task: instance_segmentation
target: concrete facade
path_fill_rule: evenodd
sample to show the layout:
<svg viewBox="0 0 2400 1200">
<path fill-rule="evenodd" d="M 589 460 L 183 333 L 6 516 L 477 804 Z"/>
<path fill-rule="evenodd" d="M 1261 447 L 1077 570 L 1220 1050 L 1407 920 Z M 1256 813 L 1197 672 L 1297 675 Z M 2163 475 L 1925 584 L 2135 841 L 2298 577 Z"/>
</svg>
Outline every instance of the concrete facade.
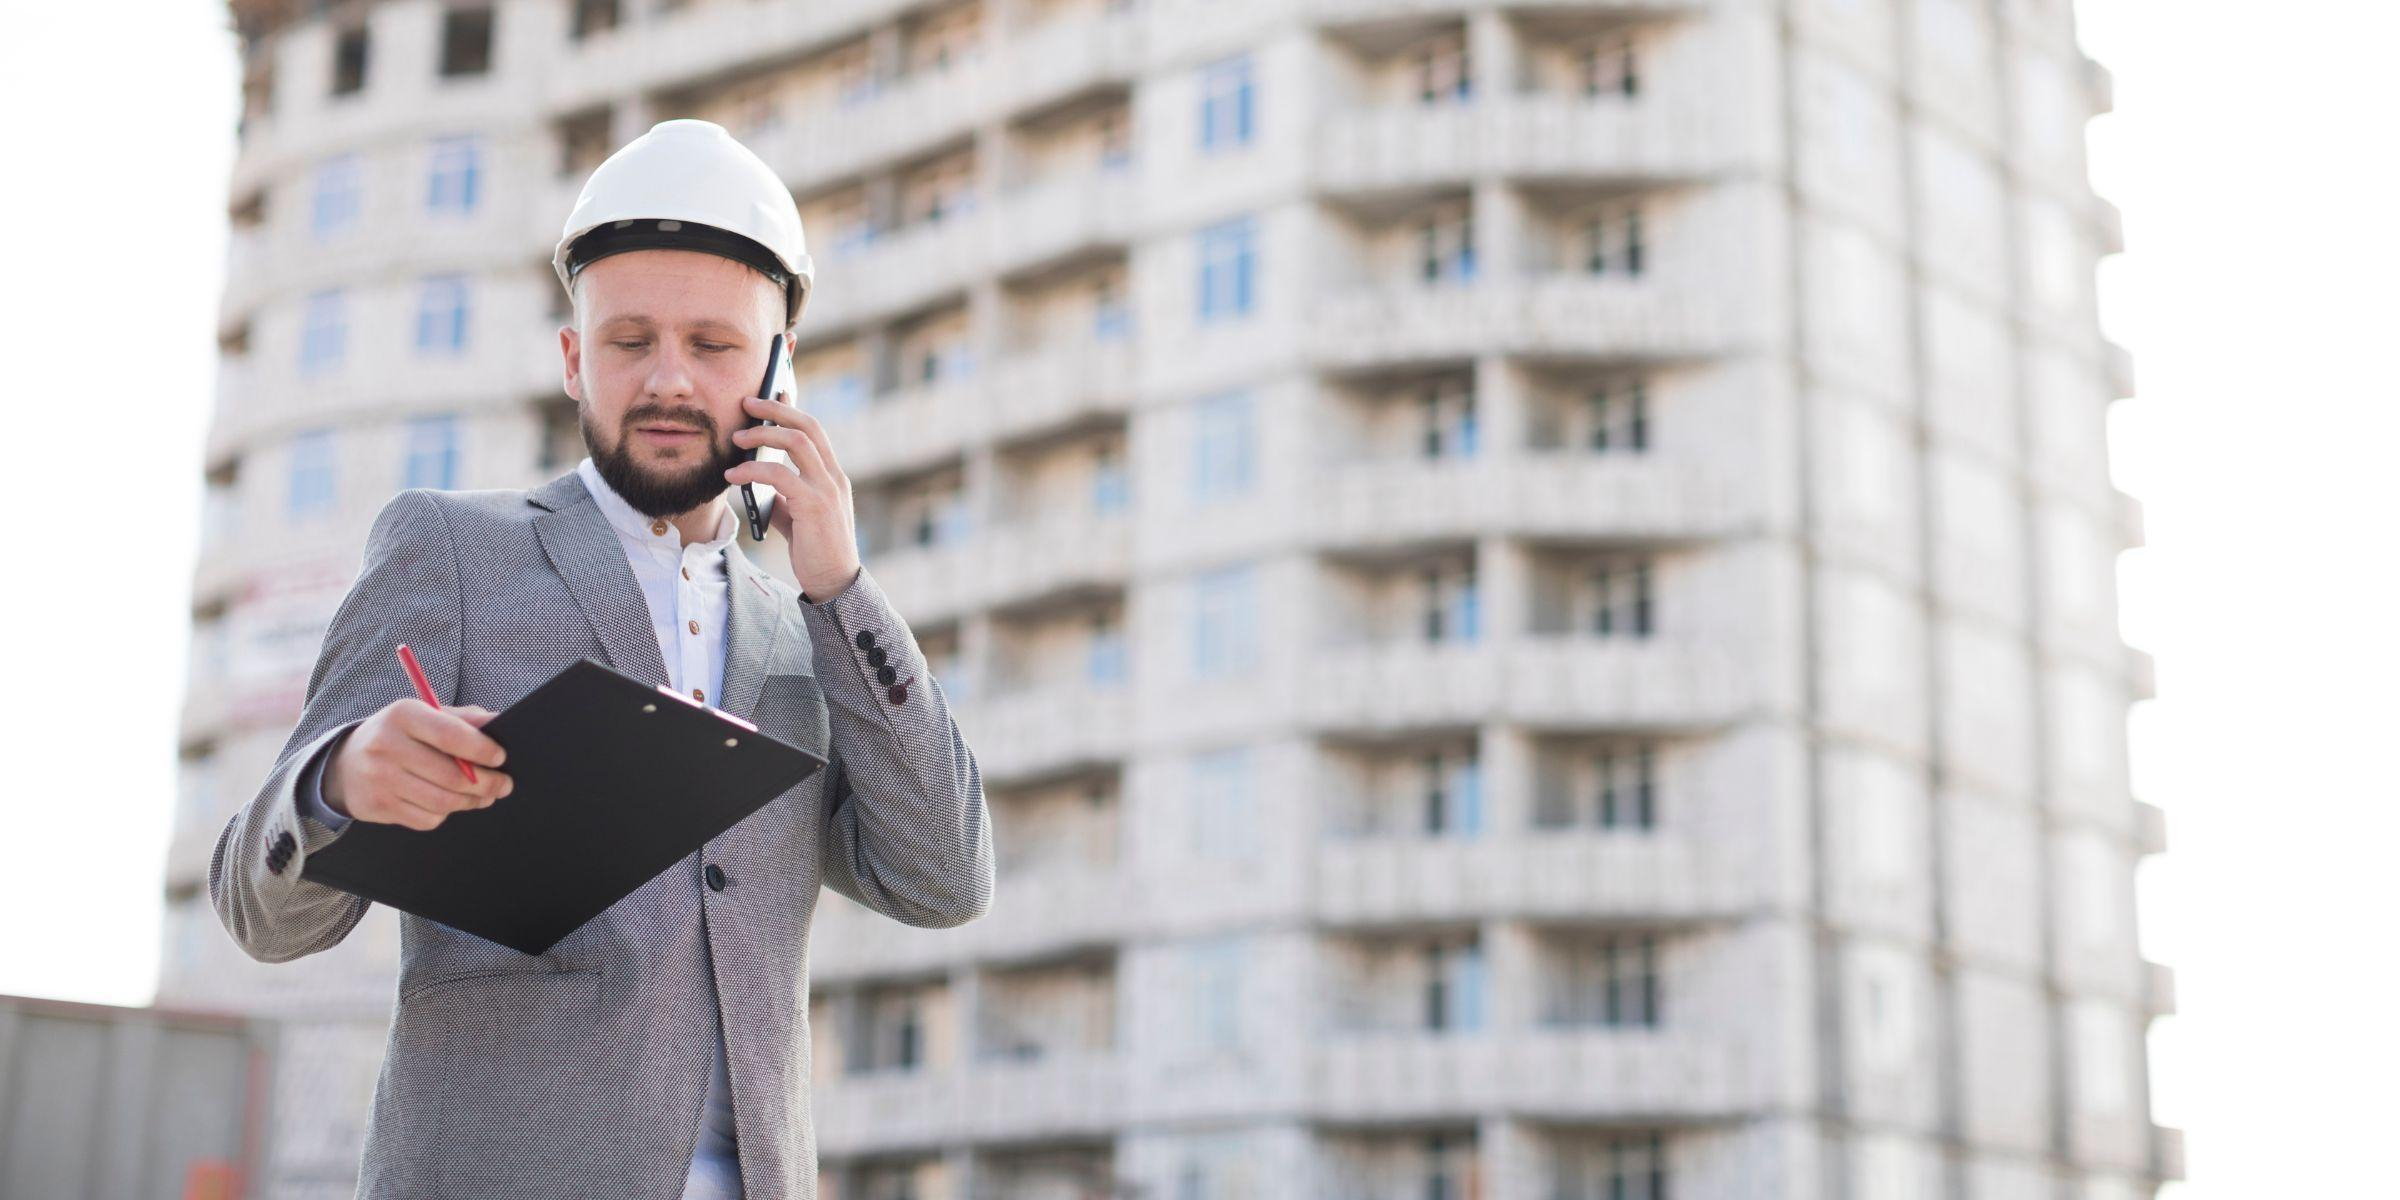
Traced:
<svg viewBox="0 0 2400 1200">
<path fill-rule="evenodd" d="M 910 930 L 827 895 L 810 961 L 824 1195 L 871 1200 L 1083 1197 L 1610 1200 L 1749 1196 L 2121 1200 L 2182 1175 L 2180 1135 L 2150 1122 L 2144 1028 L 2172 1005 L 2172 975 L 2136 947 L 2133 867 L 2165 844 L 2161 811 L 2129 794 L 2125 708 L 2151 693 L 2149 660 L 2117 635 L 2113 557 L 2140 540 L 2140 507 L 2109 482 L 2104 418 L 2131 371 L 2096 326 L 2094 263 L 2120 246 L 2115 213 L 2087 184 L 2082 124 L 2108 106 L 2108 75 L 2077 50 L 2068 0 L 1216 0 L 235 5 L 253 21 L 195 628 L 163 997 L 279 1015 L 314 1054 L 285 1059 L 278 1109 L 322 1122 L 278 1131 L 269 1196 L 345 1196 L 388 1009 L 396 923 L 380 908 L 336 951 L 268 969 L 210 927 L 207 851 L 280 746 L 372 513 L 410 479 L 463 488 L 535 484 L 583 454 L 560 374 L 551 247 L 583 177 L 614 145 L 669 116 L 724 122 L 792 183 L 819 268 L 796 365 L 855 488 L 862 555 L 910 619 L 979 754 L 1003 861 L 994 912 L 957 930 Z"/>
</svg>

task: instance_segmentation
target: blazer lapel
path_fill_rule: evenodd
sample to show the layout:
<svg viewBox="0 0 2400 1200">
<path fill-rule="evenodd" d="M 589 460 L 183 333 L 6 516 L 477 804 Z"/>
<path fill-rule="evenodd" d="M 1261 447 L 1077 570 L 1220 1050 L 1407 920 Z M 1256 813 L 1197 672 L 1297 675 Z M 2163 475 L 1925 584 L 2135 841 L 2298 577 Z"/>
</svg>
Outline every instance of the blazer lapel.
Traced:
<svg viewBox="0 0 2400 1200">
<path fill-rule="evenodd" d="M 545 552 L 603 647 L 609 666 L 662 687 L 669 681 L 644 598 L 616 534 L 576 473 L 571 470 L 528 494 L 528 501 L 547 510 L 534 518 L 533 525 Z"/>
<path fill-rule="evenodd" d="M 778 640 L 785 624 L 784 613 L 766 583 L 767 573 L 752 561 L 738 540 L 725 549 L 728 581 L 728 625 L 723 680 L 723 710 L 746 719 L 752 716 L 766 676 L 773 664 Z"/>
</svg>

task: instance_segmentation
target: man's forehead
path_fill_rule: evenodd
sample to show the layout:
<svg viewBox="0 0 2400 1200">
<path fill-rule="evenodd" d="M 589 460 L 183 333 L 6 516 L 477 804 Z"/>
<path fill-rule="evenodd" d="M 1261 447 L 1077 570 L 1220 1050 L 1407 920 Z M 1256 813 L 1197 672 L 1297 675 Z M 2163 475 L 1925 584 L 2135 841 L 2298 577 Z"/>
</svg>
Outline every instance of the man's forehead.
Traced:
<svg viewBox="0 0 2400 1200">
<path fill-rule="evenodd" d="M 595 328 L 609 325 L 696 330 L 713 329 L 746 332 L 753 306 L 770 304 L 779 309 L 783 298 L 771 281 L 745 265 L 720 256 L 678 249 L 642 249 L 601 258 L 580 272 L 588 314 Z"/>
<path fill-rule="evenodd" d="M 643 328 L 657 328 L 663 325 L 692 330 L 718 330 L 743 334 L 748 331 L 743 324 L 729 317 L 711 314 L 688 314 L 678 317 L 662 317 L 642 311 L 624 311 L 597 315 L 596 326 L 603 327 L 622 325 Z"/>
</svg>

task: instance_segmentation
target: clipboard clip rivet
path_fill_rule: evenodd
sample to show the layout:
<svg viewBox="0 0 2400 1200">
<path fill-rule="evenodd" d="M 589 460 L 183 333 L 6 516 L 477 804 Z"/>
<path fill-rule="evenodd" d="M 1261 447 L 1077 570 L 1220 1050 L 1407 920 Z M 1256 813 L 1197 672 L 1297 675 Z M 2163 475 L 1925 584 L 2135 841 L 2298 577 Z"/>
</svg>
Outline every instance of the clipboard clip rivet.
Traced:
<svg viewBox="0 0 2400 1200">
<path fill-rule="evenodd" d="M 657 711 L 657 706 L 653 703 L 646 703 L 643 707 L 642 711 L 646 713 L 653 713 Z"/>
<path fill-rule="evenodd" d="M 735 748 L 738 744 L 737 739 L 731 738 L 726 738 L 725 745 L 729 748 Z"/>
</svg>

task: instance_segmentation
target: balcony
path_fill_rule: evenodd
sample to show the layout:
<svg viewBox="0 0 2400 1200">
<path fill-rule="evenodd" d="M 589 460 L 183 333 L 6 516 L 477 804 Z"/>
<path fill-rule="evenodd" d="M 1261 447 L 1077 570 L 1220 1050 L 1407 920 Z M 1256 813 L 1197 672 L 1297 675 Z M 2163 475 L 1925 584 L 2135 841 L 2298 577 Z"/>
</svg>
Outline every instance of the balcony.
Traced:
<svg viewBox="0 0 2400 1200">
<path fill-rule="evenodd" d="M 1760 1110 L 1767 1098 L 1767 1086 L 1737 1044 L 1726 1039 L 1665 1032 L 1602 1030 L 1529 1030 L 1473 1035 L 1415 1033 L 1333 1035 L 1322 1040 L 1312 1054 L 1309 1109 L 1313 1118 L 1336 1121 L 1440 1120 L 1504 1111 L 1534 1119 L 1585 1122 L 1675 1120 L 1728 1117 Z"/>
<path fill-rule="evenodd" d="M 1524 536 L 1692 541 L 1736 533 L 1764 515 L 1726 473 L 1708 464 L 1647 457 L 1554 453 L 1482 454 L 1465 459 L 1376 461 L 1338 465 L 1315 476 L 1313 504 L 1320 543 L 1345 547 L 1399 545 L 1500 533 Z"/>
<path fill-rule="evenodd" d="M 543 106 L 554 112 L 577 111 L 605 104 L 621 96 L 670 91 L 700 79 L 790 61 L 870 25 L 893 19 L 912 5 L 906 0 L 820 0 L 804 5 L 699 4 L 664 12 L 565 44 L 554 70 L 546 73 Z"/>
<path fill-rule="evenodd" d="M 906 544 L 872 550 L 862 557 L 873 569 L 886 592 L 912 623 L 930 624 L 964 614 L 974 607 L 983 587 L 976 573 L 983 559 L 975 550 L 977 535 L 971 533 L 956 539 L 929 545 Z"/>
<path fill-rule="evenodd" d="M 855 480 L 926 468 L 958 455 L 972 440 L 985 400 L 985 389 L 977 376 L 899 390 L 875 397 L 851 413 L 823 421 L 845 473 Z"/>
<path fill-rule="evenodd" d="M 1131 242 L 1136 226 L 1135 191 L 1129 171 L 1096 168 L 1036 182 L 1002 196 L 997 204 L 999 215 L 991 257 L 992 267 L 1004 274 L 1025 274 L 1089 256 L 1122 251 Z"/>
<path fill-rule="evenodd" d="M 1129 341 L 1070 342 L 1003 358 L 990 373 L 977 434 L 995 441 L 1006 441 L 1104 419 L 1119 419 L 1131 410 L 1133 393 L 1133 358 Z"/>
<path fill-rule="evenodd" d="M 1485 838 L 1373 838 L 1328 843 L 1317 852 L 1313 885 L 1316 916 L 1331 924 L 1382 926 L 1482 920 L 1489 917 L 1666 920 L 1693 920 L 1733 915 L 1762 900 L 1764 874 L 1737 860 L 1726 845 L 1665 833 L 1606 833 L 1565 831 Z"/>
<path fill-rule="evenodd" d="M 1739 339 L 1710 296 L 1660 284 L 1558 276 L 1432 288 L 1415 283 L 1360 286 L 1321 303 L 1309 325 L 1309 350 L 1316 364 L 1333 369 L 1362 369 L 1453 361 L 1494 353 L 1563 358 L 1669 361 L 1703 357 L 1733 348 Z"/>
<path fill-rule="evenodd" d="M 1594 180 L 1652 181 L 1702 179 L 1765 157 L 1737 133 L 1738 109 L 1724 96 L 1704 95 L 1688 101 L 1522 95 L 1440 106 L 1400 103 L 1332 114 L 1318 126 L 1311 163 L 1318 187 L 1337 194 L 1392 192 L 1494 176 Z"/>
<path fill-rule="evenodd" d="M 1063 597 L 1121 590 L 1130 574 L 1132 521 L 1124 512 L 1101 514 L 1083 510 L 1070 510 L 1039 516 L 1033 520 L 990 526 L 979 541 L 983 605 L 1020 606 Z"/>
<path fill-rule="evenodd" d="M 895 1072 L 843 1077 L 819 1088 L 813 1105 L 821 1154 L 846 1156 L 941 1145 L 960 1141 L 1027 1141 L 1106 1134 L 1120 1125 L 1127 1092 L 1121 1059 L 1115 1054 L 1084 1052 L 1026 1061 L 982 1060 L 969 1067 L 939 1071 Z"/>
<path fill-rule="evenodd" d="M 2167 819 L 2165 811 L 2157 805 L 2138 800 L 2134 802 L 2135 809 L 2136 851 L 2144 856 L 2162 853 L 2167 849 Z"/>
<path fill-rule="evenodd" d="M 353 312 L 345 358 L 321 375 L 304 374 L 285 347 L 219 358 L 216 407 L 204 442 L 204 462 L 213 469 L 301 428 L 395 421 L 418 415 L 490 411 L 496 399 L 517 402 L 533 397 L 563 396 L 563 367 L 557 340 L 558 321 L 543 314 L 532 316 L 496 304 L 473 311 L 466 350 L 454 355 L 419 354 L 402 336 L 385 337 L 366 324 L 369 314 Z"/>
<path fill-rule="evenodd" d="M 1131 346 L 1124 342 L 1074 341 L 1009 355 L 971 377 L 888 393 L 849 413 L 824 420 L 847 474 L 856 480 L 927 468 L 988 440 L 1006 441 L 1121 417 L 1133 403 Z"/>
<path fill-rule="evenodd" d="M 1020 961 L 1087 947 L 1112 945 L 1142 928 L 1136 880 L 1115 866 L 1057 861 L 1005 874 L 996 880 L 993 908 L 986 916 L 952 929 L 924 929 L 903 924 L 827 890 L 820 898 L 811 933 L 811 977 L 821 983 L 927 972 L 961 961 Z"/>
<path fill-rule="evenodd" d="M 894 165 L 953 139 L 965 138 L 992 109 L 991 95 L 997 74 L 986 59 L 972 55 L 945 66 L 889 82 L 880 90 L 854 102 L 792 115 L 771 128 L 738 135 L 799 193 L 812 192 L 834 182 Z"/>
<path fill-rule="evenodd" d="M 509 179 L 486 179 L 487 195 L 474 215 L 436 220 L 410 206 L 397 224 L 361 216 L 357 225 L 321 238 L 300 218 L 238 232 L 229 243 L 219 314 L 220 325 L 238 324 L 273 299 L 299 297 L 320 289 L 359 287 L 363 282 L 395 280 L 405 290 L 419 273 L 460 273 L 481 279 L 521 270 L 528 248 L 522 239 L 530 218 L 510 209 L 496 193 Z M 547 229 L 539 245 L 545 262 L 573 203 L 571 193 L 564 205 L 542 214 Z"/>
<path fill-rule="evenodd" d="M 1429 14 L 1454 14 L 1461 6 L 1455 3 L 1436 3 L 1425 0 L 1306 0 L 1306 14 L 1318 24 L 1333 25 L 1376 22 Z M 1629 17 L 1654 17 L 1707 11 L 1724 0 L 1545 0 L 1539 7 L 1546 13 L 1576 13 L 1619 14 Z"/>
<path fill-rule="evenodd" d="M 1021 32 L 1009 42 L 996 98 L 1010 114 L 1044 106 L 1099 88 L 1129 84 L 1139 75 L 1144 59 L 1145 31 L 1138 13 L 1112 12 L 1095 19 L 1057 18 Z"/>
<path fill-rule="evenodd" d="M 1075 683 L 977 698 L 957 705 L 956 720 L 975 745 L 979 765 L 986 781 L 1019 782 L 1054 776 L 1076 769 L 1118 763 L 1132 750 L 1129 693 L 1120 688 L 1098 688 Z"/>
<path fill-rule="evenodd" d="M 2176 977 L 2174 970 L 2166 964 L 2145 960 L 2143 964 L 2144 974 L 2144 1002 L 2147 1013 L 2152 1016 L 2169 1016 L 2177 1012 Z"/>
<path fill-rule="evenodd" d="M 1301 693 L 1302 720 L 1317 729 L 1375 733 L 1439 726 L 1471 726 L 1497 720 L 1572 731 L 1603 726 L 1696 729 L 1729 723 L 1757 702 L 1748 685 L 1756 677 L 1755 656 L 1723 639 L 1606 638 L 1565 635 L 1530 636 L 1434 646 L 1421 643 L 1333 647 L 1314 654 L 1310 686 Z"/>
<path fill-rule="evenodd" d="M 961 292 L 988 273 L 995 228 L 989 210 L 980 207 L 891 232 L 846 257 L 821 259 L 802 328 L 823 332 L 925 305 L 936 299 Z"/>
</svg>

